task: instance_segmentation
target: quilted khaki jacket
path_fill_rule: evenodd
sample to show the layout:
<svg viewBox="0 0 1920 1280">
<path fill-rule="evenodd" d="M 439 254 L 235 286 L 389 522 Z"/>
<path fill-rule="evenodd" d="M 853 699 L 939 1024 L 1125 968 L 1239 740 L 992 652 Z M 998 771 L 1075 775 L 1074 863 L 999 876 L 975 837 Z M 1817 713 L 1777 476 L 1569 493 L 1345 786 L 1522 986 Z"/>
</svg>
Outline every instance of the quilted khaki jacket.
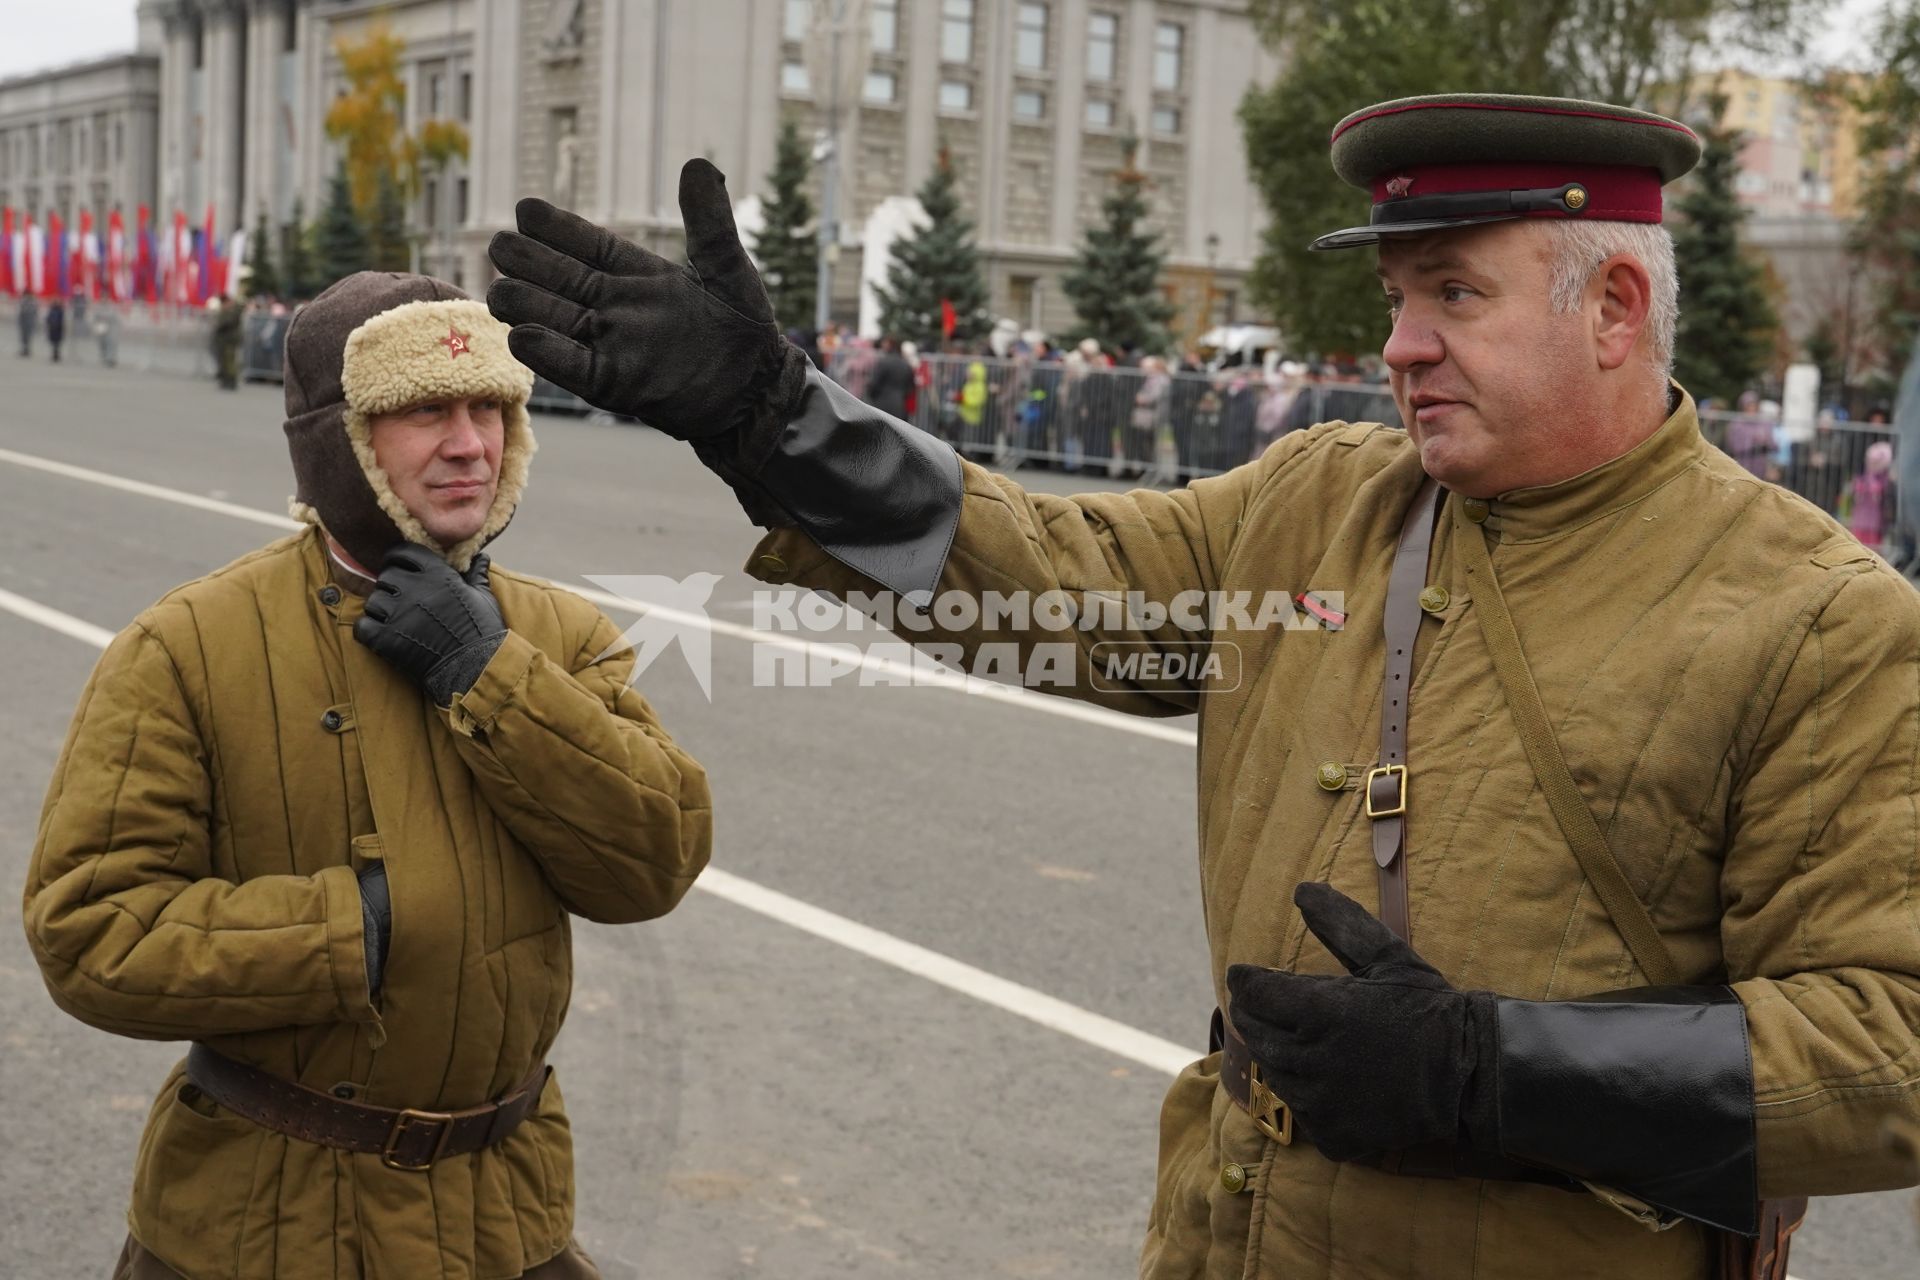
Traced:
<svg viewBox="0 0 1920 1280">
<path fill-rule="evenodd" d="M 49 789 L 26 887 L 25 926 L 48 987 L 59 1006 L 104 1031 L 153 1040 L 203 1040 L 222 1053 L 317 1089 L 352 1085 L 360 1102 L 448 1110 L 488 1100 L 523 1079 L 552 1046 L 567 1009 L 572 974 L 568 911 L 609 923 L 655 918 L 682 898 L 709 855 L 710 817 L 706 779 L 627 682 L 632 650 L 596 661 L 621 633 L 577 595 L 497 568 L 491 580 L 511 633 L 471 691 L 444 712 L 351 636 L 362 600 L 336 586 L 320 533 L 309 528 L 167 595 L 111 642 L 88 684 Z M 129 1224 L 140 1243 L 192 1280 L 515 1277 L 567 1246 L 574 1207 L 570 1131 L 557 1078 L 535 1112 L 500 1145 L 414 1173 L 384 1168 L 379 1157 L 314 1146 L 258 1127 L 184 1088 L 179 1066 L 163 1082 L 139 1147 Z M 381 997 L 369 1002 L 356 870 L 384 858 L 392 897 L 393 938 Z"/>
<path fill-rule="evenodd" d="M 1900 1186 L 1913 1176 L 1882 1135 L 1888 1120 L 1920 1118 L 1920 595 L 1820 511 L 1749 474 L 1701 440 L 1692 401 L 1636 450 L 1578 478 L 1469 506 L 1449 496 L 1426 577 L 1447 592 L 1423 618 L 1411 695 L 1409 829 L 1412 941 L 1456 986 L 1535 1000 L 1574 997 L 1647 982 L 1562 838 L 1525 757 L 1484 642 L 1458 550 L 1461 536 L 1486 537 L 1532 669 L 1578 785 L 1690 983 L 1733 982 L 1750 1018 L 1762 1195 L 1822 1195 Z M 1290 905 L 1297 882 L 1326 881 L 1368 905 L 1379 899 L 1357 775 L 1377 760 L 1384 645 L 1381 611 L 1401 520 L 1423 477 L 1409 437 L 1382 426 L 1329 423 L 1285 437 L 1254 463 L 1178 492 L 1043 497 L 968 464 L 962 513 L 940 590 L 1136 592 L 1165 605 L 1182 592 L 1344 592 L 1344 629 L 1252 629 L 1233 618 L 1204 639 L 1240 650 L 1214 680 L 1166 691 L 1093 685 L 1087 655 L 1102 640 L 1186 651 L 1176 630 L 1069 632 L 1080 649 L 1073 695 L 1149 716 L 1198 711 L 1199 866 L 1217 1000 L 1231 963 L 1342 973 Z M 1703 1280 L 1708 1237 L 1690 1224 L 1656 1235 L 1594 1197 L 1521 1184 L 1400 1178 L 1266 1141 L 1218 1085 L 1218 1058 L 1206 1057 L 1178 1076 L 1164 1103 L 1158 1186 L 1140 1269 L 1144 1277 L 1277 1280 Z M 836 590 L 877 591 L 791 529 L 764 540 L 747 567 L 760 578 Z M 1059 642 L 1057 632 L 945 634 L 936 640 Z M 1230 1162 L 1251 1173 L 1237 1195 L 1220 1176 Z M 1324 766 L 1355 780 L 1331 792 L 1317 782 Z"/>
</svg>

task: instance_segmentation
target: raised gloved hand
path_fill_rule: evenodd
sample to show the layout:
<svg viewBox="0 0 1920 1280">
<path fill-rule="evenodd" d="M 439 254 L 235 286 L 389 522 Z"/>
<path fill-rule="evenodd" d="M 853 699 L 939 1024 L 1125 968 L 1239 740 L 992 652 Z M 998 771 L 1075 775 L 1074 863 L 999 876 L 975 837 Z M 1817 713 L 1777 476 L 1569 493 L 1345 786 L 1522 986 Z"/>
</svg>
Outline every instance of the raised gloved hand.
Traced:
<svg viewBox="0 0 1920 1280">
<path fill-rule="evenodd" d="M 455 694 L 468 691 L 507 636 L 507 628 L 488 584 L 489 559 L 477 553 L 464 577 L 438 555 L 416 544 L 405 544 L 389 551 L 361 618 L 354 623 L 354 638 L 421 685 L 437 706 L 447 707 Z"/>
<path fill-rule="evenodd" d="M 363 915 L 363 940 L 370 995 L 377 996 L 382 986 L 385 963 L 391 940 L 391 910 L 389 890 L 384 863 L 373 863 L 357 874 Z"/>
<path fill-rule="evenodd" d="M 512 326 L 509 348 L 529 368 L 600 408 L 629 415 L 681 439 L 720 445 L 700 451 L 704 461 L 735 464 L 751 475 L 764 459 L 803 385 L 809 361 L 781 336 L 764 287 L 737 234 L 723 176 L 708 160 L 696 159 L 683 166 L 679 190 L 689 264 L 677 265 L 540 199 L 522 199 L 516 209 L 518 232 L 500 232 L 491 241 L 488 253 L 504 277 L 490 285 L 486 301 L 496 317 Z"/>
<path fill-rule="evenodd" d="M 1302 975 L 1239 964 L 1227 970 L 1231 1016 L 1273 1091 L 1289 1105 L 1298 1131 L 1331 1160 L 1352 1161 L 1437 1141 L 1496 1144 L 1491 1036 L 1498 1028 L 1490 992 L 1462 993 L 1356 902 L 1325 884 L 1309 883 L 1297 887 L 1294 900 L 1309 928 L 1353 976 Z"/>
</svg>

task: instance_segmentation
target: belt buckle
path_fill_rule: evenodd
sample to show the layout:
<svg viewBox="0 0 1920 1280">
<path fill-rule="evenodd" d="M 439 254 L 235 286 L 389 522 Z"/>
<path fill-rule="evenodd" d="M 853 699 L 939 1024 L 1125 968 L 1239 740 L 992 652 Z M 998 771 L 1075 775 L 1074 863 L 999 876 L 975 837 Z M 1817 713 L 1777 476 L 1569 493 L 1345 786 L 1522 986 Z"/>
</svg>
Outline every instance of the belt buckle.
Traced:
<svg viewBox="0 0 1920 1280">
<path fill-rule="evenodd" d="M 1407 766 L 1391 764 L 1374 768 L 1367 774 L 1365 792 L 1365 812 L 1367 817 L 1374 820 L 1404 814 L 1406 810 Z M 1373 787 L 1374 780 L 1383 778 L 1395 780 L 1397 787 L 1397 798 L 1392 808 L 1376 808 Z"/>
<path fill-rule="evenodd" d="M 1272 1140 L 1284 1146 L 1290 1146 L 1293 1141 L 1293 1118 L 1290 1108 L 1265 1084 L 1258 1064 L 1250 1062 L 1248 1112 L 1256 1128 Z"/>
<path fill-rule="evenodd" d="M 427 1171 L 443 1154 L 451 1135 L 454 1116 L 450 1113 L 404 1108 L 395 1119 L 381 1153 L 382 1165 L 396 1170 L 414 1172 Z M 423 1164 L 402 1163 L 394 1154 L 409 1131 L 426 1124 L 439 1124 L 440 1130 L 432 1151 Z"/>
</svg>

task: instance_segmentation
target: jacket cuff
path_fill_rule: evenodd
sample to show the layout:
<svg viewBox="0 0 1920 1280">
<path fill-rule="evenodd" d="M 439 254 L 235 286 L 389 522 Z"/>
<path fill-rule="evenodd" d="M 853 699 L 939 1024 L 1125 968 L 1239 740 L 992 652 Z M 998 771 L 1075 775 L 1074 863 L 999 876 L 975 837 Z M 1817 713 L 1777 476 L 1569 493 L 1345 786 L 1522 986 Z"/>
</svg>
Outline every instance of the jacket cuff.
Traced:
<svg viewBox="0 0 1920 1280">
<path fill-rule="evenodd" d="M 516 698 L 540 652 L 529 640 L 510 630 L 467 692 L 454 694 L 446 710 L 453 729 L 462 736 L 470 738 L 489 729 L 502 711 Z"/>
<path fill-rule="evenodd" d="M 792 518 L 796 526 L 835 559 L 917 605 L 929 605 L 954 538 L 962 503 L 961 465 L 957 452 L 940 440 L 863 403 L 819 371 L 809 367 L 796 410 L 753 478 Z"/>
<path fill-rule="evenodd" d="M 1498 1120 L 1501 1150 L 1516 1160 L 1564 1172 L 1594 1187 L 1625 1193 L 1659 1210 L 1748 1236 L 1756 1234 L 1758 1205 L 1753 1076 L 1744 1007 L 1730 987 L 1637 988 L 1573 1001 L 1495 1000 L 1498 1022 Z"/>
</svg>

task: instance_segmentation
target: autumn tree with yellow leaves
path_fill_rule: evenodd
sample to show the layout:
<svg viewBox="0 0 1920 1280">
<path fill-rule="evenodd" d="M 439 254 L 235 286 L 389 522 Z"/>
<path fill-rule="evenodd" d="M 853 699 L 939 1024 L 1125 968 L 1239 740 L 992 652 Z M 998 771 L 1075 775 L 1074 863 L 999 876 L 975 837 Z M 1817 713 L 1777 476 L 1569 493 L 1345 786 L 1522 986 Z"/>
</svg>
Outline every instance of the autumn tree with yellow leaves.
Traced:
<svg viewBox="0 0 1920 1280">
<path fill-rule="evenodd" d="M 360 41 L 342 38 L 334 44 L 347 88 L 328 108 L 324 123 L 326 135 L 338 145 L 353 209 L 366 231 L 374 268 L 405 271 L 409 264 L 409 243 L 404 205 L 418 193 L 423 168 L 441 171 L 468 155 L 468 134 L 456 120 L 435 118 L 424 120 L 413 133 L 405 129 L 406 87 L 401 71 L 405 42 L 382 24 L 375 24 Z"/>
</svg>

